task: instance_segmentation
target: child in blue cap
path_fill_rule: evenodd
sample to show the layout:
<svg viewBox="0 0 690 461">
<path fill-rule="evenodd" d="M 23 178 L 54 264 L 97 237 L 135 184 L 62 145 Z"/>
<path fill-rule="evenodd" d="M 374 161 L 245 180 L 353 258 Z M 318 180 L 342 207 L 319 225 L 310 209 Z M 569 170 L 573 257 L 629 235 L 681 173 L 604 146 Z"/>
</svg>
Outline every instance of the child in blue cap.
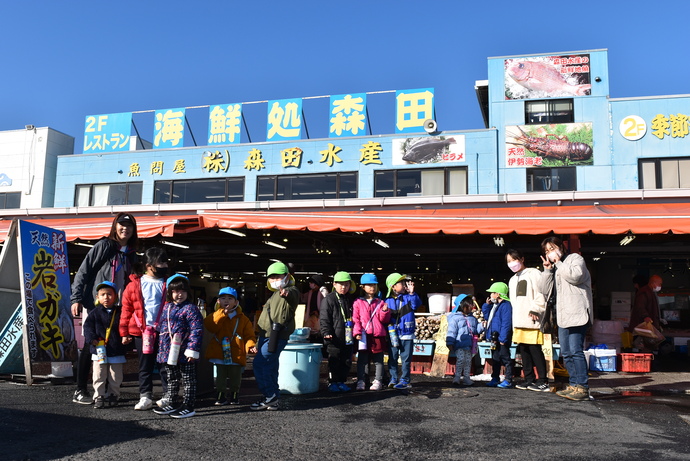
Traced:
<svg viewBox="0 0 690 461">
<path fill-rule="evenodd" d="M 483 329 L 475 317 L 471 315 L 474 305 L 473 296 L 466 294 L 459 294 L 454 301 L 454 309 L 447 315 L 448 323 L 448 328 L 446 338 L 446 343 L 448 348 L 454 350 L 456 355 L 456 366 L 453 384 L 458 385 L 472 386 L 473 382 L 470 377 L 471 360 L 476 352 L 477 342 L 477 336 Z"/>
</svg>

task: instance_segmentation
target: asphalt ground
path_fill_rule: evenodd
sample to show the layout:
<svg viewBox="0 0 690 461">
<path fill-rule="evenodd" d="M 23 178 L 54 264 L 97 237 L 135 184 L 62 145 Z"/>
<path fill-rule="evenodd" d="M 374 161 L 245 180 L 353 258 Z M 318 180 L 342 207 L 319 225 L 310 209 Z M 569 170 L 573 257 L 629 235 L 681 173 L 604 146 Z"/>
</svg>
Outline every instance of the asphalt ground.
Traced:
<svg viewBox="0 0 690 461">
<path fill-rule="evenodd" d="M 413 375 L 413 387 L 408 393 L 392 390 L 330 394 L 326 389 L 325 374 L 321 376 L 320 390 L 312 394 L 282 396 L 280 412 L 251 412 L 248 405 L 260 397 L 251 370 L 244 373 L 240 406 L 215 407 L 213 393 L 198 395 L 196 416 L 181 420 L 132 409 L 138 398 L 136 375 L 127 374 L 119 407 L 96 410 L 93 406 L 71 403 L 74 385 L 39 380 L 32 386 L 6 380 L 0 382 L 0 436 L 3 443 L 0 458 L 8 460 L 116 460 L 170 459 L 297 460 L 373 459 L 446 460 L 524 459 L 607 460 L 690 459 L 690 396 L 671 389 L 690 385 L 687 373 L 674 371 L 643 374 L 602 373 L 591 378 L 593 400 L 576 402 L 547 393 L 522 390 L 489 388 L 478 382 L 471 388 L 452 387 L 450 379 Z M 663 381 L 667 387 L 648 388 Z"/>
</svg>

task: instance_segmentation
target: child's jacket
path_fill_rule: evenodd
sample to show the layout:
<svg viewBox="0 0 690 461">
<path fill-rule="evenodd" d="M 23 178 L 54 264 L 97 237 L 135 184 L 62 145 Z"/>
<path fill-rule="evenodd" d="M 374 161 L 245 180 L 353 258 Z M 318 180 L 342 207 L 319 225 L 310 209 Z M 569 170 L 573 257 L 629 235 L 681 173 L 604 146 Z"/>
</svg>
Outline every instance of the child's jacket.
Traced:
<svg viewBox="0 0 690 461">
<path fill-rule="evenodd" d="M 207 360 L 215 359 L 222 360 L 223 358 L 222 342 L 224 337 L 230 338 L 231 344 L 232 361 L 242 366 L 246 366 L 246 357 L 248 349 L 256 345 L 256 338 L 252 323 L 247 316 L 243 314 L 241 307 L 238 305 L 235 316 L 231 319 L 225 314 L 223 309 L 219 309 L 204 319 L 204 327 L 213 335 L 208 344 L 205 354 Z"/>
<path fill-rule="evenodd" d="M 164 307 L 161 317 L 161 322 L 159 342 L 159 348 L 157 359 L 158 364 L 167 362 L 173 335 L 176 333 L 180 333 L 182 337 L 182 341 L 178 360 L 178 364 L 182 362 L 186 362 L 188 358 L 199 359 L 202 342 L 203 328 L 203 319 L 198 307 L 190 302 L 186 301 L 179 305 L 172 302 L 167 302 Z"/>
<path fill-rule="evenodd" d="M 472 347 L 472 339 L 474 335 L 478 335 L 483 329 L 474 316 L 467 316 L 461 312 L 457 312 L 447 314 L 448 326 L 446 341 L 447 346 L 451 349 L 456 349 L 461 348 L 466 349 Z"/>
<path fill-rule="evenodd" d="M 353 304 L 353 320 L 354 324 L 353 331 L 353 336 L 361 335 L 365 329 L 367 334 L 377 337 L 383 337 L 387 336 L 387 325 L 390 321 L 391 313 L 390 309 L 385 312 L 381 311 L 386 305 L 385 301 L 377 298 L 373 299 L 371 303 L 362 298 L 358 298 Z"/>
<path fill-rule="evenodd" d="M 120 313 L 120 309 L 112 309 L 110 314 L 101 304 L 96 304 L 96 306 L 88 315 L 84 323 L 84 335 L 85 343 L 90 345 L 90 350 L 91 354 L 96 354 L 96 347 L 92 343 L 93 340 L 100 340 L 106 338 L 107 329 L 110 325 L 112 320 L 112 327 L 106 345 L 106 354 L 108 357 L 123 356 L 125 353 L 125 348 L 122 342 L 118 329 L 119 325 Z"/>
</svg>

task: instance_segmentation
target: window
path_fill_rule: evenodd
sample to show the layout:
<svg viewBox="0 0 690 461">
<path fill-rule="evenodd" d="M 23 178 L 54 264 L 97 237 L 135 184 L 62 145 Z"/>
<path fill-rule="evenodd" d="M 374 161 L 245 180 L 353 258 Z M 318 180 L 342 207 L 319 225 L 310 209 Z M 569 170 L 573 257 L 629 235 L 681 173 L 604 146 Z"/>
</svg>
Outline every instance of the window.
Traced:
<svg viewBox="0 0 690 461">
<path fill-rule="evenodd" d="M 257 181 L 257 200 L 294 200 L 317 199 L 340 199 L 357 197 L 357 173 L 329 173 L 327 174 L 300 175 L 260 176 Z"/>
<path fill-rule="evenodd" d="M 442 195 L 467 195 L 467 168 L 410 169 L 375 171 L 374 197 L 415 196 Z"/>
<path fill-rule="evenodd" d="M 531 124 L 562 123 L 570 123 L 574 122 L 573 99 L 555 99 L 553 100 L 543 100 L 525 101 L 525 124 Z"/>
<path fill-rule="evenodd" d="M 572 191 L 576 190 L 576 167 L 564 167 L 562 168 L 530 168 L 526 169 L 527 173 L 527 184 L 526 186 L 527 192 L 552 191 Z"/>
<path fill-rule="evenodd" d="M 642 189 L 660 189 L 683 188 L 690 188 L 690 158 L 674 158 L 672 159 L 647 159 L 639 161 L 639 187 Z"/>
<path fill-rule="evenodd" d="M 0 209 L 16 209 L 20 208 L 21 196 L 21 192 L 9 192 L 7 193 L 0 193 Z"/>
<path fill-rule="evenodd" d="M 131 183 L 96 184 L 76 186 L 74 205 L 80 207 L 91 206 L 122 205 L 137 204 L 141 204 L 142 190 L 142 182 L 133 182 Z"/>
<path fill-rule="evenodd" d="M 154 184 L 154 194 L 153 203 L 184 203 L 217 202 L 244 201 L 244 178 L 240 177 L 232 178 L 206 179 L 166 181 L 156 181 Z"/>
</svg>

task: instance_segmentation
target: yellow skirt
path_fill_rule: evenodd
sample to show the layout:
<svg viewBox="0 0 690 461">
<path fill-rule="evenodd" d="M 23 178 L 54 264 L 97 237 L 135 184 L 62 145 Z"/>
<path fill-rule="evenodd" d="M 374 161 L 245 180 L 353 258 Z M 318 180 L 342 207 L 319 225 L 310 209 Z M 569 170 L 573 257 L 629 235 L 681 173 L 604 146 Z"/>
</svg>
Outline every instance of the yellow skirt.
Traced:
<svg viewBox="0 0 690 461">
<path fill-rule="evenodd" d="M 543 334 L 540 330 L 536 329 L 532 329 L 514 328 L 513 333 L 512 342 L 519 344 L 525 344 L 544 345 L 544 338 Z"/>
</svg>

